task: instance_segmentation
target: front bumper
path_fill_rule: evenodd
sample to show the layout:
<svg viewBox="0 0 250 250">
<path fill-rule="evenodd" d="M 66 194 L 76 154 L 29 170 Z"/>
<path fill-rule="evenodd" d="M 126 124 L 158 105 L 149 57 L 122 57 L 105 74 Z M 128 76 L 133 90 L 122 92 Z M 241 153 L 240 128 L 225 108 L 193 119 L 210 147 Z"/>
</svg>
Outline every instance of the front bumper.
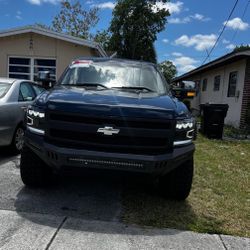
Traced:
<svg viewBox="0 0 250 250">
<path fill-rule="evenodd" d="M 26 131 L 25 141 L 26 145 L 46 163 L 56 171 L 64 170 L 65 169 L 74 171 L 74 168 L 82 168 L 107 169 L 128 171 L 163 175 L 192 158 L 195 148 L 193 144 L 190 144 L 186 146 L 174 148 L 173 152 L 159 155 L 147 155 L 125 154 L 80 150 L 59 147 L 46 143 L 43 139 L 43 137 L 32 133 L 30 131 Z"/>
</svg>

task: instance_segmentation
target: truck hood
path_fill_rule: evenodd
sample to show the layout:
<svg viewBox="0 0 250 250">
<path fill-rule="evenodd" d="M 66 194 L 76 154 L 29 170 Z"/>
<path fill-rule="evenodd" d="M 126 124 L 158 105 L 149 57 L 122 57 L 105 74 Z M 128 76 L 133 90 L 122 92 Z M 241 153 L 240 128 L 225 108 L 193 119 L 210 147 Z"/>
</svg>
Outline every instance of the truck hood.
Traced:
<svg viewBox="0 0 250 250">
<path fill-rule="evenodd" d="M 84 88 L 64 87 L 57 87 L 53 89 L 45 92 L 36 99 L 35 105 L 40 107 L 43 106 L 47 109 L 65 112 L 82 113 L 105 116 L 118 116 L 141 117 L 156 118 L 173 119 L 177 117 L 189 117 L 189 113 L 185 105 L 177 100 L 177 99 L 167 95 L 161 96 L 155 93 L 146 93 L 140 92 L 109 89 L 101 90 L 85 90 Z"/>
</svg>

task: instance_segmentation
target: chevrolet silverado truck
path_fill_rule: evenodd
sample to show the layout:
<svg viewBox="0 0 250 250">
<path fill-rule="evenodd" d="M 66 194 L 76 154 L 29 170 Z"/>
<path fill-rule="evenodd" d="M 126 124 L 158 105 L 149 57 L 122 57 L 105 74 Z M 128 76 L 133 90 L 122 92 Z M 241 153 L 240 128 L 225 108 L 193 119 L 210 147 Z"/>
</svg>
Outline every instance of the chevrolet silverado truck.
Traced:
<svg viewBox="0 0 250 250">
<path fill-rule="evenodd" d="M 157 179 L 159 190 L 167 197 L 179 200 L 186 199 L 191 189 L 193 174 L 193 163 L 194 145 L 192 141 L 194 132 L 194 121 L 190 113 L 184 104 L 173 97 L 168 85 L 156 65 L 147 62 L 106 58 L 79 58 L 71 63 L 67 68 L 53 88 L 42 93 L 28 109 L 27 114 L 27 129 L 25 135 L 25 144 L 21 154 L 20 170 L 23 183 L 29 186 L 44 186 L 53 175 L 64 170 L 74 171 L 79 168 L 87 168 L 117 170 L 135 172 L 152 176 Z"/>
</svg>

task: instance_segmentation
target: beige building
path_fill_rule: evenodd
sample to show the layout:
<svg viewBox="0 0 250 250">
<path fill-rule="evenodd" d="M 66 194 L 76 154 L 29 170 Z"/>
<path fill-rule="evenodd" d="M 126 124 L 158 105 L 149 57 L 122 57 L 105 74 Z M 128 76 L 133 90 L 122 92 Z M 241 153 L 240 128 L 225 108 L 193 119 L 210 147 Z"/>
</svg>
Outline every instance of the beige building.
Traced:
<svg viewBox="0 0 250 250">
<path fill-rule="evenodd" d="M 78 38 L 60 33 L 34 26 L 27 26 L 21 28 L 13 29 L 0 32 L 0 77 L 6 77 L 36 80 L 38 71 L 46 70 L 50 70 L 53 76 L 58 79 L 64 70 L 71 61 L 77 57 L 81 56 L 88 57 L 96 56 L 99 57 L 103 57 L 107 56 L 106 53 L 100 45 L 94 42 Z"/>
<path fill-rule="evenodd" d="M 198 92 L 196 97 L 191 101 L 191 106 L 198 109 L 200 104 L 209 103 L 224 104 L 228 104 L 229 108 L 225 122 L 226 124 L 241 128 L 250 127 L 250 50 L 239 52 L 233 52 L 189 72 L 175 79 L 175 82 L 185 80 L 190 80 L 195 81 Z"/>
</svg>

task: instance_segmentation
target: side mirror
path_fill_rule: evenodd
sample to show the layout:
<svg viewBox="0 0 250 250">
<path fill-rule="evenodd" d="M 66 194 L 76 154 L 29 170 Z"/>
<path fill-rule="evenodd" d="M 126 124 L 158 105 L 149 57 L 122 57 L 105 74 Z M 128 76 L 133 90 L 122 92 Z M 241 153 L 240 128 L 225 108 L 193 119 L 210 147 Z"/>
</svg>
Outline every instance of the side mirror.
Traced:
<svg viewBox="0 0 250 250">
<path fill-rule="evenodd" d="M 37 81 L 42 83 L 42 86 L 47 89 L 48 88 L 54 87 L 53 86 L 55 82 L 55 80 L 52 76 L 51 78 L 51 74 L 50 71 L 39 71 L 38 74 Z"/>
<path fill-rule="evenodd" d="M 179 89 L 173 89 L 172 87 L 171 91 L 172 95 L 176 98 L 178 99 L 182 97 L 182 91 Z"/>
</svg>

